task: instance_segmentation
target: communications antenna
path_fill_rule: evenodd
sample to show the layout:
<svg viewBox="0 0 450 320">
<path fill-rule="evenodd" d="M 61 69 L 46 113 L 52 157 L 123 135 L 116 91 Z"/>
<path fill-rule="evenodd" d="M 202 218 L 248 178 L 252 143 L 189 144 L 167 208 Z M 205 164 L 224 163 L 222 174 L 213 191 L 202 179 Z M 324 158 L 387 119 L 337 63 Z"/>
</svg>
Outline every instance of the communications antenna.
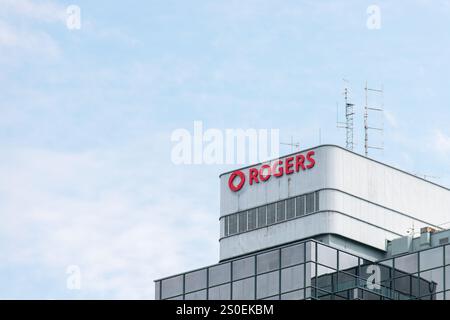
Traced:
<svg viewBox="0 0 450 320">
<path fill-rule="evenodd" d="M 379 89 L 369 88 L 366 80 L 365 91 L 365 99 L 364 118 L 364 122 L 365 142 L 364 146 L 365 150 L 365 156 L 368 157 L 369 149 L 373 149 L 384 150 L 384 143 L 382 139 L 382 146 L 375 146 L 369 144 L 369 130 L 374 130 L 380 132 L 383 138 L 384 132 L 384 124 L 382 121 L 381 127 L 377 127 L 369 125 L 369 116 L 370 112 L 377 112 L 384 113 L 384 91 L 383 86 Z M 378 105 L 376 104 L 369 104 L 369 94 L 375 95 L 381 98 L 381 100 Z"/>
<path fill-rule="evenodd" d="M 339 121 L 339 109 L 337 104 L 337 128 L 346 129 L 346 149 L 353 151 L 354 147 L 354 139 L 353 141 L 354 135 L 354 104 L 350 102 L 350 91 L 348 87 L 349 80 L 343 79 L 346 84 L 343 95 L 344 95 L 345 107 L 345 122 Z"/>
</svg>

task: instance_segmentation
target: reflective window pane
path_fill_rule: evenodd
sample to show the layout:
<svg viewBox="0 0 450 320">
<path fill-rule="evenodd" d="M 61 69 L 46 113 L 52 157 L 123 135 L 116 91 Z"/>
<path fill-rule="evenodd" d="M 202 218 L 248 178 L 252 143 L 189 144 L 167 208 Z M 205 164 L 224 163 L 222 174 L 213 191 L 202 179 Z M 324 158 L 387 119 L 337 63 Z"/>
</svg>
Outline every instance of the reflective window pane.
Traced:
<svg viewBox="0 0 450 320">
<path fill-rule="evenodd" d="M 417 274 L 408 275 L 399 277 L 394 280 L 395 291 L 397 295 L 396 299 L 405 300 L 421 296 L 419 292 L 420 284 L 420 279 Z"/>
<path fill-rule="evenodd" d="M 418 272 L 418 256 L 416 253 L 412 254 L 411 254 L 400 257 L 395 259 L 395 266 L 396 276 L 400 276 L 405 274 L 406 273 L 414 273 Z"/>
<path fill-rule="evenodd" d="M 231 270 L 230 263 L 224 263 L 226 264 L 222 264 L 214 266 L 209 268 L 209 286 L 213 286 L 227 282 L 231 281 Z"/>
<path fill-rule="evenodd" d="M 301 263 L 303 263 L 305 259 L 304 258 L 304 243 L 292 246 L 291 246 L 281 249 L 281 262 L 283 267 L 289 266 Z"/>
<path fill-rule="evenodd" d="M 284 221 L 286 218 L 285 206 L 286 202 L 285 201 L 281 201 L 277 203 L 277 222 Z"/>
<path fill-rule="evenodd" d="M 191 293 L 185 295 L 185 300 L 206 300 L 206 290 L 202 290 L 200 291 L 199 291 Z"/>
<path fill-rule="evenodd" d="M 279 268 L 279 251 L 277 250 L 273 250 L 275 251 L 268 252 L 257 256 L 257 273 L 261 273 L 274 270 Z"/>
<path fill-rule="evenodd" d="M 250 278 L 233 282 L 233 300 L 254 300 L 255 298 L 255 279 L 256 278 L 252 277 Z"/>
<path fill-rule="evenodd" d="M 304 290 L 297 290 L 297 291 L 286 293 L 281 295 L 281 300 L 303 300 L 304 298 Z"/>
<path fill-rule="evenodd" d="M 276 219 L 275 214 L 276 208 L 275 204 L 271 204 L 267 206 L 267 225 L 269 225 L 275 223 Z"/>
<path fill-rule="evenodd" d="M 307 287 L 311 286 L 313 281 L 315 278 L 315 263 L 309 263 L 305 264 L 305 287 Z"/>
<path fill-rule="evenodd" d="M 279 273 L 280 272 L 277 271 L 273 272 L 257 276 L 257 299 L 259 299 L 275 295 L 279 293 Z"/>
<path fill-rule="evenodd" d="M 315 261 L 316 259 L 316 243 L 311 241 L 305 244 L 306 248 L 306 261 Z"/>
<path fill-rule="evenodd" d="M 445 262 L 446 266 L 448 264 L 450 264 L 450 245 L 446 245 L 448 246 L 445 246 Z"/>
<path fill-rule="evenodd" d="M 160 281 L 156 281 L 155 284 L 155 300 L 159 300 L 161 299 L 160 294 Z"/>
<path fill-rule="evenodd" d="M 241 233 L 247 231 L 247 211 L 246 211 L 239 213 L 238 218 L 239 216 L 239 233 Z"/>
<path fill-rule="evenodd" d="M 323 245 L 318 244 L 317 247 L 317 253 L 318 255 L 317 262 L 325 265 L 332 268 L 337 269 L 337 250 L 334 249 Z"/>
<path fill-rule="evenodd" d="M 164 299 L 182 294 L 183 294 L 183 276 L 181 275 L 175 277 L 163 280 L 162 281 L 162 299 Z"/>
<path fill-rule="evenodd" d="M 297 217 L 301 216 L 305 214 L 305 198 L 304 196 L 300 196 L 296 198 L 296 215 Z"/>
<path fill-rule="evenodd" d="M 357 267 L 358 265 L 359 258 L 355 256 L 348 254 L 344 252 L 340 251 L 339 254 L 339 270 L 343 270 L 350 269 Z"/>
<path fill-rule="evenodd" d="M 229 226 L 228 227 L 229 235 L 231 235 L 236 234 L 238 230 L 237 227 L 237 215 L 235 214 L 228 216 L 228 222 Z"/>
<path fill-rule="evenodd" d="M 222 220 L 224 220 L 224 235 L 225 237 L 229 236 L 229 227 L 228 229 L 229 223 L 229 217 L 227 216 L 223 217 Z"/>
<path fill-rule="evenodd" d="M 436 269 L 435 269 L 423 272 L 420 273 L 420 278 L 422 279 L 421 286 L 421 294 L 422 292 L 423 295 L 425 290 L 425 294 L 432 294 L 443 291 L 444 289 L 444 279 L 443 268 L 438 268 Z M 424 290 L 423 289 L 422 291 L 422 287 L 425 281 L 425 285 L 426 283 Z"/>
<path fill-rule="evenodd" d="M 253 209 L 248 211 L 248 230 L 252 230 L 256 228 L 256 220 L 257 210 L 255 209 Z"/>
<path fill-rule="evenodd" d="M 312 282 L 314 287 L 315 284 L 317 287 L 329 292 L 333 292 L 333 284 L 335 283 L 336 275 L 336 271 L 327 267 L 321 266 L 322 265 L 317 265 L 317 276 Z"/>
<path fill-rule="evenodd" d="M 443 247 L 439 247 L 433 249 L 422 251 L 420 253 L 420 271 L 425 270 L 437 267 L 439 267 L 443 266 Z"/>
<path fill-rule="evenodd" d="M 194 272 L 188 273 L 185 276 L 185 292 L 188 292 L 195 291 L 206 288 L 207 284 L 206 282 L 207 280 L 207 272 L 206 274 L 207 269 L 203 269 Z"/>
<path fill-rule="evenodd" d="M 225 236 L 226 236 L 225 231 L 225 220 L 227 219 L 222 218 L 219 220 L 220 224 L 220 236 L 221 238 Z"/>
<path fill-rule="evenodd" d="M 229 284 L 225 284 L 220 286 L 210 288 L 209 291 L 209 300 L 229 300 L 231 297 L 231 285 Z"/>
<path fill-rule="evenodd" d="M 233 262 L 233 280 L 242 279 L 242 278 L 254 275 L 255 271 L 255 258 L 256 257 L 252 256 L 250 257 L 234 261 Z"/>
<path fill-rule="evenodd" d="M 266 216 L 266 206 L 263 206 L 258 208 L 258 219 L 257 223 L 259 228 L 267 225 Z"/>
<path fill-rule="evenodd" d="M 287 204 L 286 219 L 291 219 L 295 217 L 295 199 L 293 198 L 287 200 Z"/>
<path fill-rule="evenodd" d="M 314 212 L 314 193 L 311 193 L 306 195 L 306 214 Z"/>
<path fill-rule="evenodd" d="M 304 287 L 304 265 L 298 265 L 300 266 L 295 266 L 290 268 L 282 269 L 281 274 L 281 291 L 283 292 L 290 291 L 302 288 Z"/>
<path fill-rule="evenodd" d="M 450 289 L 450 266 L 446 266 L 445 269 L 445 288 L 446 290 Z M 449 299 L 450 297 L 450 296 L 448 297 Z"/>
<path fill-rule="evenodd" d="M 319 211 L 320 210 L 319 205 L 319 200 L 320 200 L 319 196 L 319 192 L 315 192 L 315 211 Z"/>
</svg>

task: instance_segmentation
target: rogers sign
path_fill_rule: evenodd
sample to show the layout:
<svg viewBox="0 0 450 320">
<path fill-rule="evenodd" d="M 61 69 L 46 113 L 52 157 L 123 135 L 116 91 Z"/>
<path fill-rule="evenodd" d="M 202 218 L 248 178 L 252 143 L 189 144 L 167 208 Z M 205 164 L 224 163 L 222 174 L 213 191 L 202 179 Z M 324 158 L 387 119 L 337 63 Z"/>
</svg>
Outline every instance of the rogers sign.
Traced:
<svg viewBox="0 0 450 320">
<path fill-rule="evenodd" d="M 289 175 L 311 169 L 315 166 L 316 162 L 314 158 L 316 152 L 310 151 L 305 154 L 307 155 L 300 154 L 275 161 L 270 164 L 264 164 L 257 168 L 250 168 L 248 172 L 248 177 L 240 170 L 235 171 L 229 176 L 228 183 L 229 189 L 234 192 L 237 192 L 242 189 L 246 182 L 251 186 L 255 183 L 257 184 L 267 182 L 272 176 L 279 178 L 285 175 Z"/>
</svg>

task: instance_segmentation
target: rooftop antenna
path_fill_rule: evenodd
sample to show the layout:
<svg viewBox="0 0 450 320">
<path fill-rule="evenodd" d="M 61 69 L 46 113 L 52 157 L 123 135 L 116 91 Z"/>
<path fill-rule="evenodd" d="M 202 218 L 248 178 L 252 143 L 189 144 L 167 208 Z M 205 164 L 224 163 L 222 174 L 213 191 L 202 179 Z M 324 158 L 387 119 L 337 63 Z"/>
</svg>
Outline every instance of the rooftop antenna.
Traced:
<svg viewBox="0 0 450 320">
<path fill-rule="evenodd" d="M 344 88 L 344 94 L 343 92 L 345 104 L 345 118 L 346 118 L 345 122 L 339 121 L 339 109 L 337 104 L 337 128 L 341 128 L 346 129 L 346 149 L 353 151 L 354 147 L 354 143 L 353 139 L 354 135 L 353 133 L 354 129 L 354 104 L 350 102 L 350 91 L 348 87 L 350 81 L 343 79 L 346 84 Z"/>
<path fill-rule="evenodd" d="M 291 137 L 291 142 L 289 143 L 285 143 L 281 142 L 280 145 L 284 145 L 291 146 L 291 152 L 294 152 L 294 146 L 297 150 L 298 149 L 300 148 L 300 144 L 299 142 L 295 142 L 294 144 L 293 137 L 292 135 Z"/>
<path fill-rule="evenodd" d="M 374 127 L 369 125 L 369 112 L 379 112 L 384 113 L 384 91 L 383 86 L 379 89 L 369 88 L 366 80 L 365 91 L 365 99 L 364 118 L 364 122 L 365 142 L 364 146 L 365 152 L 365 156 L 368 157 L 369 149 L 373 149 L 384 150 L 383 139 L 381 146 L 373 146 L 369 144 L 369 130 L 375 130 L 380 132 L 383 138 L 384 132 L 384 124 L 380 127 Z M 369 105 L 369 93 L 380 96 L 381 100 L 380 105 Z"/>
</svg>

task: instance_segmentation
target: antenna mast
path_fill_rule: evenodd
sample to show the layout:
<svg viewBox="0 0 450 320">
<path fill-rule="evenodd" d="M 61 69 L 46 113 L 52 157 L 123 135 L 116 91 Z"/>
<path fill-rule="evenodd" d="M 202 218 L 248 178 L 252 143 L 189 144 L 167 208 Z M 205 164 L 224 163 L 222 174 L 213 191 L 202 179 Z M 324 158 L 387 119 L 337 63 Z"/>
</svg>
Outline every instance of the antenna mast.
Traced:
<svg viewBox="0 0 450 320">
<path fill-rule="evenodd" d="M 345 110 L 346 122 L 340 122 L 338 115 L 337 123 L 337 127 L 340 128 L 346 129 L 346 149 L 353 151 L 354 147 L 354 132 L 353 134 L 354 128 L 354 104 L 350 102 L 350 91 L 347 84 L 344 89 Z M 344 82 L 349 83 L 347 79 L 343 79 Z"/>
<path fill-rule="evenodd" d="M 365 142 L 364 146 L 365 148 L 365 156 L 368 157 L 369 149 L 373 149 L 384 150 L 383 141 L 381 146 L 371 146 L 369 143 L 369 130 L 375 130 L 381 132 L 382 136 L 384 132 L 383 126 L 383 122 L 381 127 L 373 127 L 369 125 L 369 111 L 384 113 L 384 101 L 383 103 L 384 95 L 384 90 L 382 86 L 381 89 L 377 89 L 369 88 L 366 80 L 365 91 L 365 101 L 364 120 Z M 380 105 L 369 105 L 369 93 L 375 94 L 381 97 Z"/>
</svg>

